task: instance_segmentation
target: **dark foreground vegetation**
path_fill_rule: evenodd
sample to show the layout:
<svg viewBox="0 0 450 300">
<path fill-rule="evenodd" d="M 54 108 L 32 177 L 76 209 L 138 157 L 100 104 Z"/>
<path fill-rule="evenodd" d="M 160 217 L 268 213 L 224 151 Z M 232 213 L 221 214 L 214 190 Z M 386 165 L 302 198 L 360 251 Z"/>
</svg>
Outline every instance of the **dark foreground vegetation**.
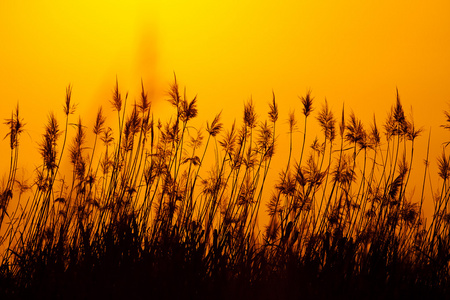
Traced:
<svg viewBox="0 0 450 300">
<path fill-rule="evenodd" d="M 251 101 L 243 107 L 243 121 L 223 126 L 219 113 L 200 130 L 190 126 L 197 113 L 196 98 L 190 99 L 180 93 L 176 80 L 169 90 L 169 102 L 174 108 L 173 118 L 164 121 L 155 119 L 143 85 L 139 101 L 128 105 L 116 82 L 111 102 L 117 121 L 114 130 L 106 126 L 103 109 L 99 109 L 94 126 L 85 126 L 81 120 L 73 120 L 74 107 L 71 98 L 71 87 L 67 87 L 64 108 L 65 122 L 60 124 L 54 115 L 50 114 L 38 149 L 43 162 L 35 171 L 32 184 L 17 179 L 19 139 L 25 127 L 17 108 L 6 122 L 11 151 L 9 171 L 0 196 L 1 253 L 0 278 L 0 298 L 112 299 L 168 298 L 187 299 L 211 298 L 228 299 L 296 299 L 339 298 L 384 299 L 404 297 L 449 298 L 450 223 L 449 202 L 449 157 L 445 152 L 438 158 L 440 193 L 431 197 L 424 186 L 429 175 L 427 156 L 423 174 L 411 174 L 415 142 L 421 132 L 405 114 L 398 96 L 382 126 L 373 121 L 366 126 L 353 113 L 345 114 L 344 109 L 336 116 L 325 103 L 317 108 L 310 93 L 300 98 L 301 119 L 298 124 L 294 112 L 288 116 L 288 129 L 277 131 L 279 119 L 275 94 L 269 104 L 267 117 L 258 118 Z M 318 122 L 321 132 L 311 145 L 306 145 L 309 122 Z M 413 199 L 407 188 L 412 176 L 423 178 L 423 186 L 417 187 Z M 433 201 L 434 213 L 426 221 L 423 210 L 424 201 Z M 275 153 L 286 153 L 285 166 L 270 164 Z M 279 173 L 279 179 L 269 181 L 269 169 Z M 70 159 L 70 170 L 62 170 L 60 162 Z M 287 145 L 278 143 L 277 137 L 287 134 Z M 450 114 L 446 113 L 447 122 L 443 127 L 450 128 Z M 86 143 L 89 134 L 93 143 Z"/>
</svg>

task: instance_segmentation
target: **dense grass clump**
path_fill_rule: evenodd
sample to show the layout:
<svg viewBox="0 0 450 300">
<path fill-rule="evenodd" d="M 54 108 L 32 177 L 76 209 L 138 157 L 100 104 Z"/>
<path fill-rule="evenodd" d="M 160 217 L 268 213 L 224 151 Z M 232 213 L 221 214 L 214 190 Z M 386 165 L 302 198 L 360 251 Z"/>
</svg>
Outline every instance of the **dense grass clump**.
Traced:
<svg viewBox="0 0 450 300">
<path fill-rule="evenodd" d="M 54 114 L 50 114 L 38 149 L 43 163 L 35 171 L 33 185 L 17 180 L 19 139 L 25 128 L 17 107 L 6 122 L 11 151 L 9 172 L 0 196 L 1 253 L 0 290 L 1 297 L 16 298 L 46 297 L 55 298 L 209 298 L 344 298 L 381 299 L 407 296 L 448 297 L 450 248 L 448 203 L 450 195 L 450 159 L 444 151 L 437 161 L 442 182 L 441 193 L 434 197 L 434 213 L 427 223 L 424 218 L 425 178 L 429 173 L 427 156 L 425 174 L 411 175 L 415 142 L 421 131 L 405 114 L 398 96 L 381 129 L 375 119 L 368 128 L 354 113 L 335 116 L 326 102 L 318 109 L 310 92 L 300 99 L 303 121 L 301 137 L 297 136 L 297 116 L 292 112 L 288 117 L 287 149 L 279 149 L 277 126 L 279 121 L 278 105 L 274 94 L 266 118 L 259 119 L 252 101 L 245 103 L 242 121 L 225 126 L 219 113 L 201 130 L 190 125 L 197 114 L 197 99 L 181 95 L 176 79 L 169 89 L 169 103 L 174 107 L 174 116 L 168 120 L 155 119 L 143 84 L 139 101 L 130 106 L 116 83 L 110 104 L 117 115 L 117 128 L 106 127 L 104 111 L 100 107 L 93 127 L 86 126 L 81 119 L 73 120 L 72 88 L 67 87 L 64 108 L 65 122 L 60 124 Z M 416 199 L 409 198 L 407 190 L 411 176 L 424 177 L 421 193 Z M 309 123 L 317 120 L 322 135 L 305 148 Z M 287 153 L 286 166 L 274 166 L 271 162 L 276 152 Z M 269 181 L 271 169 L 280 174 L 277 182 Z M 70 160 L 70 169 L 62 169 L 61 161 Z M 450 114 L 446 112 L 447 122 L 443 127 L 450 128 Z M 94 144 L 86 143 L 89 134 Z"/>
</svg>

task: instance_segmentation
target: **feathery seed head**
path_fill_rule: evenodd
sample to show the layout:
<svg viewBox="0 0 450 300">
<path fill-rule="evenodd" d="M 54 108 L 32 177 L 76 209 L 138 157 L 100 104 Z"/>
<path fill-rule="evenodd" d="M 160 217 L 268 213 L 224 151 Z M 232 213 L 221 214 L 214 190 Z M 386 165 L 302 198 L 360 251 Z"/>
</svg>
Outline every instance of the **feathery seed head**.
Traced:
<svg viewBox="0 0 450 300">
<path fill-rule="evenodd" d="M 442 151 L 441 155 L 442 156 L 437 158 L 438 162 L 438 167 L 439 169 L 438 174 L 442 179 L 447 180 L 450 176 L 450 164 L 449 160 L 446 155 L 445 151 Z"/>
<path fill-rule="evenodd" d="M 213 137 L 214 137 L 218 134 L 219 134 L 223 126 L 223 125 L 220 121 L 221 111 L 220 113 L 216 115 L 210 126 L 208 122 L 207 123 L 207 127 L 206 131 Z"/>
<path fill-rule="evenodd" d="M 303 106 L 303 114 L 306 116 L 304 117 L 308 117 L 313 110 L 313 106 L 312 108 L 314 98 L 312 97 L 311 96 L 311 90 L 308 90 L 305 96 L 300 98 L 302 102 Z"/>
<path fill-rule="evenodd" d="M 121 111 L 122 107 L 122 99 L 120 91 L 119 92 L 118 79 L 116 75 L 116 84 L 113 93 L 113 98 L 111 101 L 111 103 L 113 107 L 113 109 L 119 112 Z"/>
<path fill-rule="evenodd" d="M 251 97 L 250 99 L 244 106 L 244 123 L 247 127 L 251 128 L 255 128 L 256 126 L 257 116 L 255 110 L 255 108 Z"/>
<path fill-rule="evenodd" d="M 335 138 L 336 134 L 335 125 L 336 121 L 332 112 L 329 108 L 327 100 L 325 98 L 325 103 L 322 107 L 322 108 L 317 117 L 317 119 L 319 122 L 326 139 L 332 142 Z"/>
<path fill-rule="evenodd" d="M 19 142 L 19 137 L 22 132 L 23 132 L 23 128 L 25 125 L 19 115 L 19 105 L 18 103 L 15 110 L 12 114 L 11 119 L 6 119 L 4 123 L 6 125 L 9 127 L 9 131 L 6 135 L 5 138 L 9 136 L 10 138 L 10 146 L 11 150 L 15 149 L 18 146 Z"/>
<path fill-rule="evenodd" d="M 415 125 L 413 118 L 411 116 L 411 121 L 408 120 L 406 123 L 407 123 L 406 130 L 406 136 L 408 140 L 413 141 L 422 133 L 423 129 L 422 127 L 420 128 L 416 128 Z"/>
<path fill-rule="evenodd" d="M 113 133 L 113 132 L 111 128 L 112 127 L 108 127 L 107 129 L 102 132 L 102 134 L 101 139 L 105 146 L 110 146 L 114 140 Z"/>
<path fill-rule="evenodd" d="M 85 130 L 83 126 L 80 117 L 77 125 L 76 123 L 77 130 L 74 138 L 73 139 L 72 144 L 69 149 L 70 156 L 72 165 L 73 164 L 78 178 L 83 178 L 85 170 L 85 161 L 83 157 L 83 153 L 86 136 Z"/>
<path fill-rule="evenodd" d="M 269 116 L 269 120 L 273 123 L 275 123 L 277 121 L 278 117 L 278 105 L 275 100 L 275 95 L 273 91 L 272 90 L 273 97 L 272 101 L 269 105 L 270 110 L 268 114 Z"/>
<path fill-rule="evenodd" d="M 198 113 L 197 107 L 196 106 L 197 96 L 195 96 L 189 103 L 185 98 L 181 100 L 181 106 L 180 117 L 181 121 L 186 122 L 196 117 Z"/>
<path fill-rule="evenodd" d="M 346 127 L 347 131 L 348 131 L 346 135 L 345 136 L 346 140 L 351 143 L 359 143 L 364 142 L 363 140 L 365 139 L 366 135 L 365 131 L 362 124 L 361 120 L 357 119 L 357 118 L 353 111 L 350 116 L 350 119 Z"/>
<path fill-rule="evenodd" d="M 144 114 L 149 111 L 151 106 L 151 102 L 148 100 L 148 96 L 144 89 L 143 81 L 141 78 L 141 92 L 140 103 L 139 101 L 138 107 L 141 113 Z"/>
<path fill-rule="evenodd" d="M 43 137 L 43 141 L 40 144 L 40 151 L 42 156 L 44 160 L 44 166 L 49 170 L 54 170 L 56 166 L 56 154 L 57 156 L 56 148 L 58 139 L 61 134 L 57 120 L 54 114 L 51 112 L 48 118 L 48 123 L 45 128 L 45 132 Z"/>
<path fill-rule="evenodd" d="M 297 121 L 295 117 L 295 111 L 290 111 L 288 117 L 289 133 L 293 133 L 296 129 Z"/>
<path fill-rule="evenodd" d="M 175 73 L 174 74 L 174 83 L 171 84 L 168 93 L 170 97 L 168 100 L 170 104 L 178 109 L 181 101 L 181 95 L 180 97 L 179 89 Z"/>
<path fill-rule="evenodd" d="M 67 117 L 70 114 L 74 114 L 76 107 L 76 105 L 75 104 L 71 105 L 71 98 L 72 90 L 72 86 L 69 84 L 66 89 L 66 92 L 65 103 L 63 107 L 63 110 Z"/>
<path fill-rule="evenodd" d="M 103 116 L 102 107 L 100 106 L 97 114 L 95 124 L 93 128 L 93 132 L 96 136 L 97 135 L 103 132 L 104 128 L 103 127 L 106 120 L 106 117 Z"/>
</svg>

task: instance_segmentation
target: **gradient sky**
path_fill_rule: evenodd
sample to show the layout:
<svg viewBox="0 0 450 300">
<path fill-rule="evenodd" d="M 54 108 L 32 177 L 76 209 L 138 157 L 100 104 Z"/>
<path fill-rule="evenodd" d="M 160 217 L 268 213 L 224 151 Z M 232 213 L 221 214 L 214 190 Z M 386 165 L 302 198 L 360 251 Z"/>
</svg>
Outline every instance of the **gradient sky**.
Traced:
<svg viewBox="0 0 450 300">
<path fill-rule="evenodd" d="M 265 115 L 273 89 L 279 102 L 281 120 L 286 120 L 288 111 L 296 109 L 300 120 L 301 107 L 298 98 L 311 88 L 318 109 L 325 98 L 338 116 L 343 102 L 347 112 L 353 111 L 368 125 L 375 112 L 380 126 L 394 101 L 397 86 L 407 115 L 412 111 L 416 124 L 426 130 L 418 143 L 419 173 L 423 166 L 428 130 L 432 128 L 432 162 L 434 166 L 443 142 L 450 140 L 450 135 L 438 126 L 445 121 L 443 110 L 450 109 L 450 1 L 264 1 L 79 1 L 25 1 L 1 0 L 0 8 L 0 118 L 7 119 L 18 102 L 27 126 L 22 141 L 36 147 L 42 133 L 48 112 L 52 110 L 61 118 L 66 85 L 73 84 L 73 99 L 78 105 L 77 115 L 81 114 L 89 127 L 100 104 L 113 117 L 109 103 L 116 76 L 123 91 L 129 91 L 131 101 L 137 99 L 141 77 L 153 99 L 155 114 L 164 115 L 171 109 L 163 100 L 175 71 L 181 86 L 187 86 L 188 96 L 198 95 L 200 121 L 210 120 L 221 109 L 228 128 L 233 118 L 241 118 L 242 104 L 252 96 L 260 115 Z M 27 149 L 22 149 L 24 160 L 32 156 Z M 7 139 L 0 142 L 1 149 L 8 149 Z M 3 171 L 9 165 L 6 159 L 1 165 Z M 4 136 L 8 129 L 3 125 L 0 136 Z"/>
</svg>

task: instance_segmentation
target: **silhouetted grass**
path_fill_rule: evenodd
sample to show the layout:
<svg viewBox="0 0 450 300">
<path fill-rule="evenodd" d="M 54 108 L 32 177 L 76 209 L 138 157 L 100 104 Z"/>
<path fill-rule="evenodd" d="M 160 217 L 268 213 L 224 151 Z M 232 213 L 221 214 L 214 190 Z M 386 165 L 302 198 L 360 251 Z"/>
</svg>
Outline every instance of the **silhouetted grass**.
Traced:
<svg viewBox="0 0 450 300">
<path fill-rule="evenodd" d="M 381 130 L 376 120 L 368 127 L 353 113 L 346 115 L 343 107 L 338 121 L 326 102 L 317 110 L 310 91 L 300 101 L 304 122 L 301 137 L 297 136 L 297 117 L 292 111 L 288 118 L 289 149 L 278 149 L 276 129 L 279 121 L 278 105 L 274 93 L 266 118 L 258 119 L 252 100 L 244 104 L 242 121 L 227 126 L 222 123 L 220 112 L 206 126 L 206 130 L 194 128 L 190 123 L 197 115 L 197 99 L 181 95 L 176 79 L 169 89 L 169 103 L 174 107 L 174 114 L 170 120 L 155 119 L 143 83 L 139 101 L 130 105 L 116 83 L 110 104 L 117 115 L 117 128 L 105 127 L 104 109 L 100 108 L 91 132 L 81 119 L 72 120 L 75 109 L 71 99 L 72 87 L 67 87 L 64 108 L 65 121 L 62 130 L 54 114 L 50 114 L 39 147 L 42 163 L 35 173 L 32 186 L 16 179 L 19 140 L 25 126 L 17 108 L 6 122 L 11 151 L 10 168 L 1 195 L 1 242 L 0 293 L 9 298 L 47 297 L 52 298 L 222 298 L 348 298 L 379 299 L 405 297 L 448 297 L 450 248 L 448 203 L 450 195 L 450 160 L 444 149 L 437 161 L 442 185 L 440 194 L 434 196 L 434 213 L 427 223 L 424 218 L 425 184 L 429 161 L 427 156 L 425 174 L 411 175 L 415 141 L 421 132 L 405 114 L 398 94 Z M 411 176 L 424 176 L 421 198 L 414 200 L 406 193 Z M 314 115 L 322 133 L 305 152 L 309 124 Z M 272 166 L 272 159 L 276 152 L 287 153 L 286 166 Z M 276 183 L 268 180 L 270 170 L 280 171 Z M 67 157 L 72 168 L 61 170 L 61 161 Z M 259 225 L 262 214 L 268 220 L 261 231 Z M 93 136 L 93 145 L 87 145 L 87 135 Z M 445 112 L 447 120 L 443 127 L 449 128 L 449 113 Z M 294 145 L 301 146 L 301 153 L 294 153 Z"/>
</svg>

